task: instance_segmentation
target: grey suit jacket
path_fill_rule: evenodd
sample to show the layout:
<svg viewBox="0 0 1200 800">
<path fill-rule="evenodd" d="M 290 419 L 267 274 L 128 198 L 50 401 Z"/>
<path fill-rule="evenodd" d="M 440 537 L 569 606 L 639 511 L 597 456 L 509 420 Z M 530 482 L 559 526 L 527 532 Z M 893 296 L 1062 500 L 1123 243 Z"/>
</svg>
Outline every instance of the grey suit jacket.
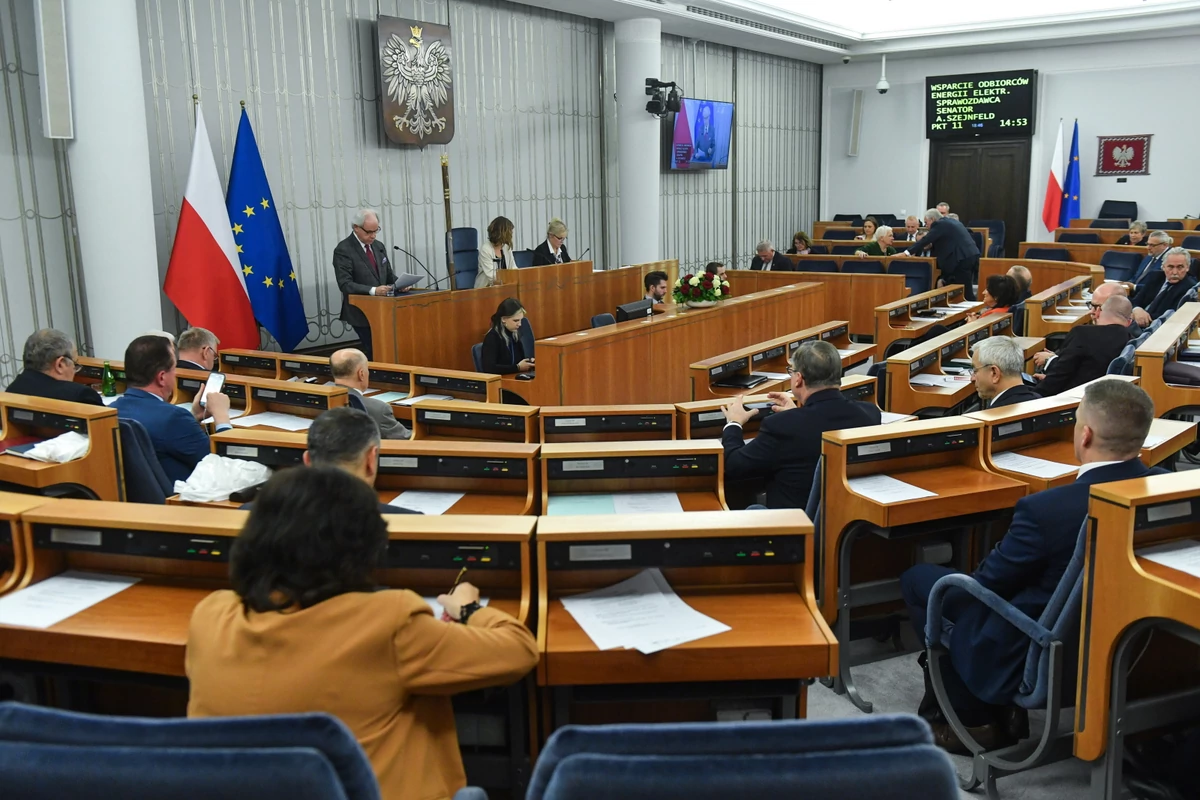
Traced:
<svg viewBox="0 0 1200 800">
<path fill-rule="evenodd" d="M 396 278 L 386 248 L 381 242 L 376 241 L 371 245 L 376 258 L 377 269 L 373 268 L 356 236 L 352 233 L 335 247 L 333 255 L 333 265 L 338 286 L 343 295 L 343 301 L 339 319 L 353 326 L 366 327 L 368 322 L 363 312 L 350 304 L 349 295 L 354 294 L 368 295 L 374 287 L 395 284 Z"/>
<path fill-rule="evenodd" d="M 378 424 L 382 439 L 399 439 L 406 440 L 411 438 L 411 431 L 395 418 L 391 408 L 388 404 L 368 396 L 364 396 L 358 389 L 347 387 L 348 391 L 358 397 L 362 401 L 367 413 Z"/>
</svg>

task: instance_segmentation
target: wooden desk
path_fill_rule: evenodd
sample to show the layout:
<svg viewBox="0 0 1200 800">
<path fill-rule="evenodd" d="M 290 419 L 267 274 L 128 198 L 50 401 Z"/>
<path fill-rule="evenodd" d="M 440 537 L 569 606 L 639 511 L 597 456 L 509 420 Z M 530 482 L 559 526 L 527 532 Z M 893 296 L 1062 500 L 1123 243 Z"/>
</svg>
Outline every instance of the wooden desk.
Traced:
<svg viewBox="0 0 1200 800">
<path fill-rule="evenodd" d="M 743 395 L 751 388 L 760 393 L 787 389 L 790 380 L 786 375 L 791 354 L 805 341 L 827 341 L 839 350 L 843 370 L 867 361 L 877 352 L 874 344 L 856 344 L 850 341 L 848 323 L 842 320 L 835 320 L 690 364 L 691 401 L 719 398 L 730 398 Z M 753 387 L 725 387 L 716 384 L 756 374 L 765 380 Z M 769 378 L 770 373 L 785 376 L 782 378 Z"/>
<path fill-rule="evenodd" d="M 421 441 L 469 441 L 474 440 L 531 443 L 538 441 L 537 407 L 471 402 L 430 400 L 411 406 L 413 439 Z"/>
<path fill-rule="evenodd" d="M 548 514 L 552 495 L 628 492 L 676 492 L 684 511 L 726 510 L 723 483 L 723 447 L 718 440 L 673 440 L 637 442 L 588 442 L 543 444 L 541 450 L 542 514 Z"/>
<path fill-rule="evenodd" d="M 833 227 L 842 230 L 852 230 L 855 236 L 863 234 L 863 226 L 851 226 L 847 223 L 834 221 L 818 221 L 813 224 L 812 243 L 816 245 L 827 246 L 834 245 L 864 245 L 868 240 L 842 239 L 829 239 L 825 238 L 826 231 Z M 907 234 L 903 221 L 896 225 L 892 226 L 896 241 L 893 245 L 899 250 L 912 242 L 902 241 Z M 979 233 L 983 238 L 984 245 L 981 252 L 985 257 L 991 246 L 990 230 L 985 227 L 968 227 L 967 230 Z M 924 236 L 929 231 L 923 227 L 920 230 L 920 236 Z M 790 248 L 790 243 L 786 249 Z"/>
<path fill-rule="evenodd" d="M 462 370 L 441 369 L 423 366 L 412 366 L 413 385 L 412 395 L 435 394 L 449 395 L 460 399 L 499 404 L 502 376 Z"/>
<path fill-rule="evenodd" d="M 1054 242 L 1065 246 L 1073 243 L 1060 241 L 1062 234 L 1067 233 L 1075 234 L 1082 233 L 1094 234 L 1098 235 L 1100 244 L 1105 245 L 1115 245 L 1117 241 L 1128 234 L 1130 228 L 1114 228 L 1090 229 L 1082 230 L 1077 227 L 1059 227 L 1054 232 Z M 1029 242 L 1023 242 L 1022 245 L 1039 246 L 1051 246 L 1045 243 Z M 1148 230 L 1147 237 L 1152 230 Z M 1176 233 L 1174 230 L 1167 233 Z M 1145 252 L 1144 245 L 1141 249 Z"/>
<path fill-rule="evenodd" d="M 1189 348 L 1197 327 L 1200 323 L 1200 303 L 1193 302 L 1184 304 L 1154 333 L 1139 346 L 1135 353 L 1135 373 L 1142 387 L 1153 401 L 1156 415 L 1164 416 L 1178 410 L 1200 405 L 1200 387 L 1188 387 L 1166 383 L 1163 373 L 1165 365 L 1171 361 L 1179 360 L 1182 353 Z"/>
<path fill-rule="evenodd" d="M 1075 480 L 1079 463 L 1075 456 L 1073 435 L 1079 398 L 1056 396 L 1048 398 L 974 412 L 965 416 L 984 422 L 983 451 L 985 464 L 991 471 L 1027 483 L 1030 493 L 1068 484 Z M 1174 456 L 1196 439 L 1196 423 L 1178 420 L 1154 419 L 1147 439 L 1154 445 L 1142 448 L 1141 459 L 1147 466 L 1155 466 Z M 1055 462 L 1071 468 L 1070 472 L 1055 478 L 1041 477 L 997 466 L 994 457 L 1005 452 Z"/>
<path fill-rule="evenodd" d="M 80 356 L 76 365 L 77 371 L 73 381 L 92 387 L 99 393 L 103 375 L 103 366 L 106 360 L 84 356 Z M 117 395 L 124 394 L 126 383 L 123 361 L 115 361 L 108 359 L 109 366 L 113 373 L 115 381 Z"/>
<path fill-rule="evenodd" d="M 822 284 L 802 283 L 729 299 L 712 308 L 692 309 L 668 303 L 663 314 L 539 340 L 536 378 L 528 381 L 506 378 L 501 386 L 536 406 L 674 403 L 690 397 L 688 365 L 723 349 L 743 347 L 816 324 L 820 319 L 825 288 Z"/>
<path fill-rule="evenodd" d="M 1183 231 L 1189 231 L 1196 230 L 1200 225 L 1200 219 L 1194 218 L 1168 218 L 1168 222 L 1180 222 L 1183 226 Z M 1167 231 L 1173 233 L 1178 233 L 1178 231 Z"/>
<path fill-rule="evenodd" d="M 1147 256 L 1147 247 L 1138 245 L 1094 244 L 1065 242 L 1055 242 L 1051 244 L 1032 242 L 1021 242 L 1019 252 L 1022 256 L 1029 247 L 1049 247 L 1066 250 L 1070 261 L 1087 264 L 1099 265 L 1101 257 L 1107 252 L 1111 251 L 1127 253 L 1135 253 L 1142 257 Z M 1200 250 L 1188 250 L 1191 258 L 1200 257 Z M 1123 234 L 1128 231 L 1113 231 L 1119 235 Z M 1172 234 L 1185 233 L 1178 231 L 1167 231 Z M 1181 241 L 1182 237 L 1175 236 L 1176 239 Z"/>
<path fill-rule="evenodd" d="M 92 498 L 115 501 L 124 499 L 124 478 L 117 413 L 115 408 L 55 400 L 9 393 L 0 393 L 0 440 L 46 440 L 70 431 L 88 436 L 89 448 L 83 457 L 66 463 L 47 463 L 13 455 L 0 455 L 0 480 L 42 492 L 54 487 L 85 493 Z"/>
<path fill-rule="evenodd" d="M 227 375 L 234 374 L 273 379 L 279 379 L 279 361 L 283 354 L 271 351 L 266 351 L 230 348 L 219 351 L 219 358 L 220 370 Z"/>
<path fill-rule="evenodd" d="M 1196 689 L 1169 692 L 1131 704 L 1126 699 L 1126 679 L 1142 648 L 1143 632 L 1157 628 L 1195 643 L 1200 642 L 1200 578 L 1151 561 L 1137 554 L 1145 546 L 1198 536 L 1200 501 L 1200 473 L 1183 472 L 1092 486 L 1086 546 L 1074 752 L 1078 758 L 1099 763 L 1093 766 L 1093 797 L 1122 798 L 1121 777 L 1124 738 L 1152 728 L 1195 719 L 1199 705 Z"/>
<path fill-rule="evenodd" d="M 854 685 L 845 646 L 851 638 L 851 610 L 899 601 L 899 574 L 914 561 L 913 545 L 938 539 L 953 543 L 957 568 L 970 572 L 972 530 L 990 525 L 1003 517 L 1026 492 L 1025 483 L 990 472 L 982 462 L 981 443 L 984 423 L 963 416 L 947 418 L 828 432 L 823 435 L 824 465 L 821 490 L 822 530 L 818 532 L 818 597 L 825 619 L 836 622 L 835 634 L 843 646 L 835 689 L 846 692 L 857 708 L 870 712 L 871 704 L 861 699 Z M 852 490 L 850 479 L 884 474 L 935 494 L 929 497 L 886 503 Z"/>
<path fill-rule="evenodd" d="M 890 347 L 897 341 L 908 343 L 922 335 L 935 325 L 953 327 L 965 320 L 968 314 L 982 309 L 982 302 L 975 302 L 968 306 L 954 308 L 956 304 L 966 303 L 963 285 L 953 284 L 879 306 L 874 309 L 874 320 L 873 333 L 878 359 L 883 359 L 888 353 Z"/>
<path fill-rule="evenodd" d="M 23 582 L 28 563 L 29 552 L 25 542 L 19 517 L 28 511 L 55 500 L 41 496 L 4 492 L 0 492 L 0 597 Z"/>
<path fill-rule="evenodd" d="M 676 438 L 673 406 L 665 404 L 589 406 L 553 406 L 540 408 L 540 441 L 544 443 L 597 442 L 602 441 L 656 441 Z"/>
<path fill-rule="evenodd" d="M 1028 336 L 1045 338 L 1053 334 L 1068 334 L 1075 326 L 1092 323 L 1089 309 L 1083 298 L 1083 291 L 1092 287 L 1094 279 L 1090 276 L 1080 276 L 1066 280 L 1033 295 L 1025 303 L 1025 332 Z"/>
<path fill-rule="evenodd" d="M 591 317 L 601 313 L 613 313 L 618 305 L 639 299 L 644 296 L 643 273 L 639 265 L 594 272 L 590 261 L 498 271 L 497 277 L 511 296 L 518 297 L 526 309 L 539 336 L 554 336 L 589 327 Z M 482 341 L 482 335 L 477 335 L 475 342 Z M 483 321 L 486 331 L 486 317 Z"/>
<path fill-rule="evenodd" d="M 553 728 L 581 716 L 571 708 L 573 687 L 590 686 L 590 697 L 628 702 L 635 694 L 628 684 L 666 684 L 665 693 L 673 700 L 710 696 L 721 689 L 713 683 L 730 683 L 723 696 L 768 696 L 778 700 L 776 715 L 789 718 L 806 716 L 804 679 L 830 675 L 839 646 L 815 606 L 812 591 L 812 525 L 800 510 L 774 510 L 641 515 L 541 517 L 538 523 L 538 684 L 553 690 Z M 631 649 L 599 650 L 561 603 L 561 597 L 614 584 L 648 567 L 659 567 L 674 590 L 689 606 L 730 626 L 730 631 L 670 648 L 648 656 Z M 578 547 L 601 546 L 612 558 L 589 561 L 579 570 Z M 696 716 L 712 718 L 707 703 Z"/>
<path fill-rule="evenodd" d="M 1088 229 L 1089 231 L 1102 230 L 1098 229 L 1090 228 L 1091 223 L 1100 218 L 1078 218 L 1069 220 L 1069 228 L 1074 229 Z M 1106 217 L 1103 219 L 1125 219 L 1125 223 L 1122 227 L 1113 229 L 1123 232 L 1127 232 L 1129 225 L 1133 220 L 1120 217 Z"/>
<path fill-rule="evenodd" d="M 979 279 L 980 285 L 984 286 L 991 275 L 1005 275 L 1012 266 L 1024 266 L 1031 272 L 1031 292 L 1041 292 L 1070 279 L 1082 276 L 1091 276 L 1093 280 L 1092 286 L 1099 287 L 1105 280 L 1104 269 L 1096 264 L 1046 260 L 985 258 L 980 260 Z"/>
</svg>

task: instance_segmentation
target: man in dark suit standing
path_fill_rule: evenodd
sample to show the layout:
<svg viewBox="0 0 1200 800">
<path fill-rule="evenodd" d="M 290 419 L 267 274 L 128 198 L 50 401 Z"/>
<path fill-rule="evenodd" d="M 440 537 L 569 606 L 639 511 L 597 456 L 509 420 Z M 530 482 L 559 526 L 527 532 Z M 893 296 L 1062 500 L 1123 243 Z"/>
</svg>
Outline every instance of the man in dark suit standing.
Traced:
<svg viewBox="0 0 1200 800">
<path fill-rule="evenodd" d="M 1161 270 L 1165 254 L 1172 247 L 1173 239 L 1167 231 L 1157 230 L 1150 233 L 1147 239 L 1147 254 L 1135 270 L 1129 281 L 1135 285 L 1134 292 L 1136 294 L 1143 289 L 1149 278 Z"/>
<path fill-rule="evenodd" d="M 924 217 L 928 230 L 926 235 L 902 250 L 899 255 L 910 255 L 920 253 L 929 247 L 936 261 L 942 285 L 963 284 L 964 296 L 967 300 L 975 300 L 973 283 L 974 275 L 979 263 L 980 253 L 968 230 L 959 220 L 945 217 L 935 208 L 926 211 Z"/>
<path fill-rule="evenodd" d="M 795 264 L 784 255 L 777 252 L 770 240 L 762 240 L 756 247 L 756 255 L 752 260 L 750 270 L 783 271 L 796 271 Z"/>
<path fill-rule="evenodd" d="M 1100 380 L 1087 388 L 1077 410 L 1074 437 L 1075 456 L 1082 465 L 1073 484 L 1034 493 L 1017 502 L 1009 531 L 973 574 L 974 579 L 1035 621 L 1042 613 L 1071 560 L 1083 520 L 1087 517 L 1090 486 L 1165 472 L 1141 463 L 1140 451 L 1154 417 L 1153 403 L 1142 389 L 1126 381 Z M 950 703 L 976 740 L 990 748 L 1012 741 L 1021 725 L 1020 715 L 1013 715 L 1010 705 L 1022 678 L 1029 641 L 1016 628 L 959 589 L 945 596 L 944 615 L 955 622 L 949 646 L 949 663 L 941 662 Z M 927 602 L 935 581 L 954 570 L 940 565 L 920 564 L 901 574 L 901 589 L 919 638 L 924 641 Z M 951 752 L 967 753 L 946 722 L 933 723 L 935 742 Z M 1067 642 L 1068 665 L 1063 669 L 1066 697 L 1072 696 L 1078 643 Z M 926 700 L 921 703 L 923 716 L 934 717 L 937 706 L 926 673 Z"/>
<path fill-rule="evenodd" d="M 791 393 L 770 393 L 774 412 L 761 423 L 757 436 L 748 444 L 744 442 L 743 425 L 759 411 L 746 409 L 739 397 L 724 409 L 727 423 L 722 432 L 726 480 L 766 479 L 766 505 L 770 508 L 804 508 L 809 496 L 817 463 L 822 451 L 822 434 L 827 431 L 881 424 L 881 411 L 874 404 L 850 401 L 841 394 L 841 360 L 836 348 L 826 341 L 804 342 L 791 356 L 789 369 Z"/>
<path fill-rule="evenodd" d="M 1108 366 L 1128 343 L 1127 326 L 1132 309 L 1128 298 L 1116 294 L 1106 300 L 1095 317 L 1094 324 L 1077 326 L 1071 330 L 1057 355 L 1043 351 L 1034 355 L 1034 361 L 1044 377 L 1035 389 L 1041 397 L 1051 396 L 1101 377 L 1106 374 Z"/>
<path fill-rule="evenodd" d="M 1190 264 L 1190 253 L 1182 247 L 1175 247 L 1167 251 L 1164 257 L 1161 269 L 1151 273 L 1143 287 L 1137 291 L 1131 301 L 1134 307 L 1132 317 L 1139 326 L 1145 327 L 1168 310 L 1173 310 L 1179 307 L 1188 291 L 1198 284 L 1196 280 L 1188 276 Z"/>
<path fill-rule="evenodd" d="M 378 213 L 371 209 L 359 209 L 352 218 L 352 233 L 334 248 L 333 263 L 338 286 L 344 298 L 339 319 L 352 326 L 360 340 L 360 348 L 367 356 L 369 361 L 373 359 L 372 333 L 365 314 L 350 303 L 350 295 L 389 296 L 397 279 L 388 258 L 385 246 L 377 240 L 380 229 Z"/>
<path fill-rule="evenodd" d="M 547 238 L 534 249 L 532 262 L 533 266 L 541 266 L 564 263 L 569 263 L 571 260 L 565 245 L 568 233 L 565 223 L 561 219 L 555 218 L 548 223 Z"/>
<path fill-rule="evenodd" d="M 75 345 L 65 333 L 54 329 L 43 329 L 35 332 L 28 337 L 24 345 L 23 356 L 23 370 L 5 391 L 12 393 L 43 398 L 98 405 L 104 405 L 101 397 L 95 390 L 81 383 L 75 383 L 74 379 L 78 369 L 78 354 Z"/>
<path fill-rule="evenodd" d="M 972 368 L 971 379 L 975 386 L 976 392 L 987 408 L 994 408 L 1042 398 L 1034 389 L 1024 385 L 1022 377 L 1025 359 L 1023 349 L 1012 336 L 998 335 L 979 341 L 972 349 Z"/>
</svg>

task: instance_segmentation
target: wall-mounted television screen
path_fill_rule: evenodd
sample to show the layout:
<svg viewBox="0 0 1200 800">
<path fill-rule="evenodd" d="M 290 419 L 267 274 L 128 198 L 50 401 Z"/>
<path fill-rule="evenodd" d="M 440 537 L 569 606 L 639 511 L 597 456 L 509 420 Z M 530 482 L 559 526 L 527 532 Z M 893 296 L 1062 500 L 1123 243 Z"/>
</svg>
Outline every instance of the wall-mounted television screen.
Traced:
<svg viewBox="0 0 1200 800">
<path fill-rule="evenodd" d="M 667 156 L 667 167 L 669 171 L 682 171 L 716 169 L 724 169 L 728 167 L 734 105 L 727 102 L 688 98 L 682 98 L 681 110 L 674 115 Z"/>
</svg>

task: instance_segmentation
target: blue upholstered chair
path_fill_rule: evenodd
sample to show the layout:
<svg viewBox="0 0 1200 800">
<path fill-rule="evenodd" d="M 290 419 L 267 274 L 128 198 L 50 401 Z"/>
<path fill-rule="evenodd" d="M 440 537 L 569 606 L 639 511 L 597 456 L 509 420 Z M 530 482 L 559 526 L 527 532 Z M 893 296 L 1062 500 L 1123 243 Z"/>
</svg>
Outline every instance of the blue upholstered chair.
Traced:
<svg viewBox="0 0 1200 800">
<path fill-rule="evenodd" d="M 1182 221 L 1146 221 L 1147 230 L 1184 230 Z"/>
<path fill-rule="evenodd" d="M 1200 235 L 1188 235 L 1183 238 L 1180 245 L 1186 249 L 1200 249 Z"/>
<path fill-rule="evenodd" d="M 854 255 L 861 245 L 833 245 L 831 248 L 831 255 Z"/>
<path fill-rule="evenodd" d="M 452 287 L 459 290 L 473 288 L 478 270 L 478 232 L 473 228 L 454 228 L 446 233 L 446 248 L 448 256 L 448 270 L 449 268 L 449 254 L 453 255 L 453 279 Z"/>
<path fill-rule="evenodd" d="M 1094 229 L 1120 229 L 1127 228 L 1130 224 L 1130 219 L 1120 218 L 1096 218 L 1089 223 L 1088 227 Z"/>
<path fill-rule="evenodd" d="M 606 312 L 592 316 L 591 321 L 591 327 L 596 328 L 615 324 L 615 318 L 613 314 Z"/>
<path fill-rule="evenodd" d="M 471 351 L 475 372 L 482 372 L 482 343 L 477 343 L 472 346 Z"/>
<path fill-rule="evenodd" d="M 1142 253 L 1110 250 L 1103 253 L 1100 259 L 1100 264 L 1105 270 L 1105 278 L 1109 280 L 1126 281 L 1130 279 L 1144 258 Z"/>
<path fill-rule="evenodd" d="M 165 504 L 166 497 L 174 493 L 172 482 L 168 479 L 159 462 L 148 434 L 140 422 L 130 419 L 118 419 L 121 445 L 121 457 L 125 488 L 125 500 L 129 502 L 155 504 Z"/>
<path fill-rule="evenodd" d="M 876 716 L 868 718 L 740 723 L 694 723 L 650 725 L 568 726 L 555 732 L 540 755 L 526 796 L 527 800 L 668 800 L 725 800 L 732 797 L 777 798 L 803 797 L 807 800 L 898 800 L 920 796 L 924 800 L 956 800 L 958 796 L 950 759 L 933 745 L 927 723 L 912 715 Z"/>
<path fill-rule="evenodd" d="M 910 296 L 930 291 L 933 287 L 933 266 L 927 262 L 911 262 L 904 259 L 893 259 L 886 270 L 890 274 L 904 274 L 905 282 L 910 291 Z"/>
<path fill-rule="evenodd" d="M 986 257 L 1003 257 L 1006 232 L 1006 222 L 1001 219 L 978 219 L 967 222 L 967 227 L 972 228 L 984 227 L 988 228 L 991 245 L 987 253 L 980 253 Z"/>
<path fill-rule="evenodd" d="M 882 262 L 870 260 L 856 261 L 847 260 L 843 263 L 842 272 L 847 273 L 872 274 L 884 274 L 885 270 Z"/>
<path fill-rule="evenodd" d="M 1013 320 L 1013 334 L 1019 336 L 1024 336 L 1026 315 L 1025 301 L 1020 301 L 1009 307 L 1009 312 L 1012 316 Z"/>
<path fill-rule="evenodd" d="M 1096 233 L 1082 232 L 1063 232 L 1057 236 L 1057 241 L 1061 243 L 1100 244 L 1101 242 L 1100 235 Z"/>
<path fill-rule="evenodd" d="M 968 575 L 954 574 L 944 576 L 935 583 L 928 601 L 925 633 L 930 675 L 939 706 L 960 740 L 974 755 L 972 775 L 961 784 L 968 791 L 984 783 L 989 798 L 998 798 L 995 783 L 998 776 L 1027 770 L 1069 756 L 1071 752 L 1055 745 L 1058 740 L 1073 736 L 1074 714 L 1064 711 L 1064 700 L 1069 708 L 1074 700 L 1073 670 L 1079 646 L 1080 612 L 1082 597 L 1084 556 L 1088 522 L 1085 518 L 1080 528 L 1072 557 L 1049 602 L 1037 620 L 1033 620 Z M 973 739 L 947 699 L 940 659 L 948 656 L 950 638 L 955 624 L 942 615 L 947 593 L 954 590 L 964 592 L 1002 618 L 1027 637 L 1029 641 L 1022 680 L 1012 703 L 1027 710 L 1043 710 L 1047 713 L 1041 735 L 1008 747 L 988 752 Z"/>
<path fill-rule="evenodd" d="M 513 251 L 514 263 L 517 268 L 527 268 L 533 266 L 534 250 L 524 249 L 526 250 Z"/>
<path fill-rule="evenodd" d="M 535 358 L 535 338 L 529 318 L 526 317 L 522 319 L 518 333 L 518 339 L 521 345 L 525 358 Z"/>
<path fill-rule="evenodd" d="M 1133 375 L 1135 353 L 1137 345 L 1133 342 L 1129 342 L 1121 351 L 1117 357 L 1110 362 L 1106 372 L 1107 375 Z"/>
<path fill-rule="evenodd" d="M 1103 202 L 1099 212 L 1098 217 L 1108 219 L 1124 218 L 1126 228 L 1130 221 L 1138 218 L 1138 205 L 1136 201 L 1127 201 L 1107 200 Z"/>
<path fill-rule="evenodd" d="M 853 240 L 858 233 L 851 228 L 827 228 L 824 233 L 823 238 L 829 240 Z"/>
<path fill-rule="evenodd" d="M 856 214 L 835 214 L 832 221 L 839 222 L 848 222 L 851 226 L 860 227 L 863 223 L 863 216 Z"/>
<path fill-rule="evenodd" d="M 352 392 L 349 392 L 347 398 L 347 405 L 352 408 L 366 412 L 366 407 L 361 398 Z"/>
<path fill-rule="evenodd" d="M 796 271 L 801 272 L 839 272 L 838 264 L 835 260 L 813 259 L 800 259 L 796 264 Z"/>
<path fill-rule="evenodd" d="M 1032 247 L 1027 249 L 1026 253 L 1024 257 L 1030 259 L 1065 261 L 1070 261 L 1070 257 L 1067 249 L 1044 247 Z"/>
</svg>

